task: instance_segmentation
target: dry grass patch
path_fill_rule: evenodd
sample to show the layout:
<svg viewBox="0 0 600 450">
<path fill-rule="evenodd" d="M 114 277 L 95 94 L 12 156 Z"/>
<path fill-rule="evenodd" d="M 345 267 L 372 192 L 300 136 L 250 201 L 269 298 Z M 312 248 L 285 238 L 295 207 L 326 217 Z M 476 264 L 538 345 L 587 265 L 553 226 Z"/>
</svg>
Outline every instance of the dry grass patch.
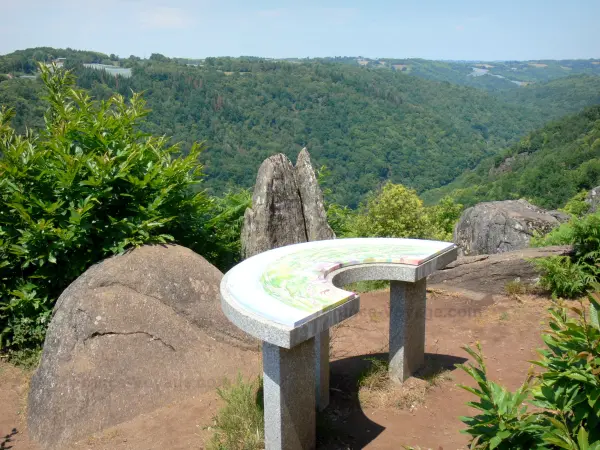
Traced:
<svg viewBox="0 0 600 450">
<path fill-rule="evenodd" d="M 369 358 L 371 363 L 367 370 L 358 379 L 359 399 L 361 405 L 368 408 L 380 408 L 395 407 L 405 410 L 413 410 L 425 402 L 428 391 L 452 379 L 449 371 L 434 363 L 432 359 L 426 359 L 425 365 L 415 376 L 408 379 L 403 383 L 394 383 L 389 376 L 389 362 L 375 358 Z"/>
<path fill-rule="evenodd" d="M 446 381 L 452 381 L 453 379 L 450 371 L 446 369 L 440 369 L 440 370 L 430 375 L 425 376 L 423 379 L 428 383 L 428 387 L 431 388 L 437 387 L 441 385 Z"/>
<path fill-rule="evenodd" d="M 464 294 L 461 292 L 452 291 L 439 288 L 427 288 L 426 290 L 427 294 L 430 294 L 431 298 L 434 299 L 439 296 L 443 296 L 455 298 L 462 298 Z"/>
<path fill-rule="evenodd" d="M 542 295 L 545 291 L 539 286 L 526 283 L 522 282 L 520 279 L 516 279 L 507 283 L 504 288 L 506 295 L 510 297 L 519 299 L 520 296 L 529 295 Z"/>
</svg>

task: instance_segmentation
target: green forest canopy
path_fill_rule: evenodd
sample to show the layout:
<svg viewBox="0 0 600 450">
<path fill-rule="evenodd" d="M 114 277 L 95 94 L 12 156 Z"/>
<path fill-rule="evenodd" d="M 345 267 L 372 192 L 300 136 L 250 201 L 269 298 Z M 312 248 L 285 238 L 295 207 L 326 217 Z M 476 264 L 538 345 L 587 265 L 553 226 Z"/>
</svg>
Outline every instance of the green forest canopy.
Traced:
<svg viewBox="0 0 600 450">
<path fill-rule="evenodd" d="M 381 70 L 371 63 L 364 67 L 341 60 L 274 61 L 257 58 L 208 58 L 204 61 L 171 59 L 155 53 L 148 60 L 132 57 L 125 59 L 99 53 L 43 48 L 20 51 L 0 58 L 0 74 L 33 73 L 36 60 L 48 62 L 57 57 L 67 58 L 66 64 L 78 77 L 78 84 L 88 89 L 95 98 L 106 99 L 115 91 L 129 98 L 133 92 L 143 92 L 152 111 L 143 129 L 151 134 L 172 136 L 186 152 L 195 141 L 206 140 L 207 149 L 202 156 L 207 175 L 206 185 L 218 194 L 234 186 L 250 187 L 254 182 L 258 166 L 268 156 L 281 151 L 294 159 L 301 147 L 307 146 L 315 163 L 328 166 L 331 175 L 326 181 L 335 202 L 355 207 L 365 195 L 387 181 L 404 184 L 421 192 L 446 185 L 467 169 L 472 169 L 484 158 L 496 155 L 523 135 L 563 115 L 600 102 L 600 76 L 578 75 L 535 84 L 490 92 L 456 84 L 457 64 L 462 71 L 471 64 L 413 60 L 411 71 Z M 17 115 L 12 124 L 21 132 L 27 127 L 40 128 L 45 107 L 40 97 L 40 84 L 37 80 L 12 78 L 0 75 L 0 104 L 14 107 Z M 83 67 L 85 62 L 111 63 L 133 68 L 133 77 L 126 79 Z M 581 69 L 564 70 L 564 75 L 579 72 L 594 74 L 596 64 L 581 61 Z M 443 69 L 448 77 L 426 75 Z M 394 59 L 377 65 L 389 69 Z M 543 68 L 527 65 L 529 71 Z"/>
<path fill-rule="evenodd" d="M 498 155 L 485 159 L 474 171 L 467 171 L 447 186 L 424 193 L 425 200 L 432 203 L 448 194 L 461 203 L 469 206 L 482 201 L 499 200 L 524 197 L 528 198 L 534 203 L 547 208 L 556 208 L 564 205 L 569 199 L 582 190 L 588 190 L 600 184 L 600 104 L 586 109 L 582 112 L 551 123 L 525 137 L 519 142 Z"/>
</svg>

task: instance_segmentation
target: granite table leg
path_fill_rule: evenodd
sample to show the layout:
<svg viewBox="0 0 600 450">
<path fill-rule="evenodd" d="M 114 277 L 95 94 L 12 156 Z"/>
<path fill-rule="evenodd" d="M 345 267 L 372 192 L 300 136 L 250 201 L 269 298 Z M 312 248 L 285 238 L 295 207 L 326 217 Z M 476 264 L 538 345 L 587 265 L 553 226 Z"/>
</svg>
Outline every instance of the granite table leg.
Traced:
<svg viewBox="0 0 600 450">
<path fill-rule="evenodd" d="M 390 320 L 389 343 L 389 369 L 391 379 L 397 382 L 403 382 L 420 368 L 424 363 L 425 339 L 426 299 L 426 278 L 413 283 L 391 281 L 390 292 Z"/>
<path fill-rule="evenodd" d="M 316 402 L 319 412 L 328 406 L 330 398 L 329 387 L 330 376 L 329 353 L 329 349 L 330 339 L 329 330 L 326 330 L 315 336 L 315 349 L 316 379 Z"/>
<path fill-rule="evenodd" d="M 316 371 L 315 356 L 315 339 L 312 338 L 290 349 L 281 348 L 263 341 L 264 401 L 265 435 L 265 450 L 311 450 L 315 448 L 316 442 L 315 375 Z"/>
</svg>

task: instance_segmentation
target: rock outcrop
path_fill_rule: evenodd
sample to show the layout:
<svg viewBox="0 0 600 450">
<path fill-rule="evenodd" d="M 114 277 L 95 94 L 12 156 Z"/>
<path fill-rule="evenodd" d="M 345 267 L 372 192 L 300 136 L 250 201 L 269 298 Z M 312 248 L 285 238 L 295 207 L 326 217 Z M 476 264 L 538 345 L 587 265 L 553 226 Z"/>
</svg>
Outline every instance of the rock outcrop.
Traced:
<svg viewBox="0 0 600 450">
<path fill-rule="evenodd" d="M 40 365 L 32 378 L 28 404 L 28 422 L 30 436 L 42 444 L 42 448 L 63 448 L 63 443 L 86 436 L 172 402 L 213 390 L 220 385 L 226 376 L 235 376 L 241 366 L 245 371 L 258 369 L 258 344 L 240 331 L 225 318 L 220 307 L 219 285 L 222 277 L 221 272 L 191 250 L 178 246 L 146 246 L 106 260 L 90 268 L 67 288 L 58 300 L 48 330 Z"/>
<path fill-rule="evenodd" d="M 263 162 L 259 169 L 253 195 L 253 206 L 246 210 L 242 232 L 242 256 L 246 258 L 271 249 L 295 243 L 334 238 L 335 235 L 327 223 L 322 194 L 313 171 L 308 152 L 304 148 L 300 154 L 295 168 L 285 155 L 279 154 L 270 157 Z"/>
<path fill-rule="evenodd" d="M 522 200 L 510 200 L 506 201 L 498 201 L 478 204 L 465 210 L 461 216 L 454 230 L 454 242 L 459 245 L 462 255 L 476 255 L 501 253 L 528 247 L 531 238 L 535 232 L 546 233 L 568 219 L 568 215 L 555 211 L 547 211 Z"/>
<path fill-rule="evenodd" d="M 588 213 L 594 213 L 600 211 L 600 186 L 598 186 L 589 191 L 586 197 L 585 202 L 589 204 L 590 206 Z"/>
<path fill-rule="evenodd" d="M 531 154 L 526 152 L 524 153 L 519 153 L 513 156 L 508 157 L 503 160 L 497 167 L 493 166 L 488 172 L 489 176 L 493 176 L 512 171 L 513 166 L 520 161 L 527 159 Z"/>
<path fill-rule="evenodd" d="M 311 241 L 331 239 L 335 236 L 327 221 L 327 217 L 324 205 L 323 196 L 313 169 L 308 151 L 304 148 L 298 156 L 295 169 L 295 176 L 302 205 L 307 240 Z"/>
<path fill-rule="evenodd" d="M 460 257 L 442 269 L 437 271 L 428 278 L 428 287 L 435 287 L 441 285 L 452 288 L 464 289 L 487 294 L 502 294 L 507 283 L 517 280 L 525 284 L 535 284 L 539 278 L 539 274 L 528 260 L 543 257 L 566 255 L 572 248 L 568 246 L 556 246 L 541 248 L 530 248 L 498 254 Z"/>
</svg>

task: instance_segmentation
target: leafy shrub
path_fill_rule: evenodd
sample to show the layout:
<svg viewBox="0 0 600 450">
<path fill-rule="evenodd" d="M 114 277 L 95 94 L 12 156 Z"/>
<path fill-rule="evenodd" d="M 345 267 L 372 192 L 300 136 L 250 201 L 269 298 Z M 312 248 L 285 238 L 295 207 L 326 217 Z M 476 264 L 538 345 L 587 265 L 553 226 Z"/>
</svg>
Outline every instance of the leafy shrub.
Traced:
<svg viewBox="0 0 600 450">
<path fill-rule="evenodd" d="M 595 213 L 573 221 L 573 236 L 572 243 L 574 247 L 574 256 L 576 260 L 585 262 L 598 268 L 598 264 L 600 260 L 600 213 Z"/>
<path fill-rule="evenodd" d="M 424 238 L 429 234 L 427 217 L 424 213 L 424 208 L 422 202 L 418 197 L 415 191 L 400 185 L 395 185 L 387 182 L 378 193 L 370 196 L 354 219 L 352 226 L 352 233 L 357 236 L 390 237 L 405 237 Z"/>
<path fill-rule="evenodd" d="M 395 237 L 451 240 L 453 228 L 460 215 L 462 205 L 455 204 L 451 198 L 443 198 L 438 205 L 428 208 L 424 206 L 422 201 L 414 190 L 398 184 L 387 183 L 376 193 L 372 193 L 355 214 L 351 214 L 347 219 L 347 236 L 366 237 Z"/>
<path fill-rule="evenodd" d="M 572 255 L 536 259 L 532 261 L 541 271 L 542 275 L 540 281 L 542 285 L 552 291 L 555 295 L 567 297 L 575 297 L 584 293 L 593 282 L 600 279 L 600 213 L 595 213 L 580 218 L 576 218 L 549 233 L 549 235 L 537 241 L 536 244 L 556 243 L 573 245 Z"/>
<path fill-rule="evenodd" d="M 600 449 L 600 419 L 597 414 L 600 409 L 600 293 L 589 295 L 590 304 L 589 321 L 582 301 L 579 307 L 565 307 L 562 303 L 550 309 L 550 330 L 542 336 L 547 348 L 539 351 L 542 359 L 532 362 L 544 370 L 539 374 L 529 373 L 524 384 L 513 393 L 489 379 L 479 343 L 476 351 L 465 346 L 465 350 L 474 358 L 475 363 L 459 366 L 477 382 L 478 388 L 460 386 L 478 397 L 479 401 L 468 404 L 480 411 L 476 416 L 460 418 L 468 426 L 464 432 L 472 436 L 471 448 L 478 449 L 560 449 Z M 526 403 L 533 405 L 536 409 L 530 412 Z M 600 289 L 600 285 L 595 284 L 596 289 Z"/>
<path fill-rule="evenodd" d="M 341 237 L 348 236 L 350 233 L 351 220 L 353 217 L 354 212 L 346 206 L 342 206 L 332 203 L 327 205 L 326 213 L 328 223 L 337 237 Z"/>
<path fill-rule="evenodd" d="M 453 237 L 454 228 L 460 217 L 463 210 L 463 205 L 455 202 L 453 198 L 446 196 L 439 201 L 439 203 L 426 209 L 426 213 L 429 219 L 430 225 L 434 231 L 433 232 L 437 239 L 451 241 Z"/>
<path fill-rule="evenodd" d="M 258 450 L 264 448 L 264 419 L 263 402 L 261 394 L 262 390 L 262 379 L 254 382 L 245 382 L 239 375 L 237 382 L 226 386 L 217 391 L 220 397 L 225 401 L 225 405 L 219 412 L 215 419 L 215 431 L 207 448 L 213 450 Z"/>
<path fill-rule="evenodd" d="M 550 291 L 555 295 L 561 297 L 573 298 L 583 294 L 591 283 L 595 281 L 595 276 L 591 274 L 588 265 L 583 263 L 574 262 L 570 256 L 555 256 L 551 257 L 535 259 L 531 262 L 541 271 L 540 285 Z"/>
<path fill-rule="evenodd" d="M 252 196 L 249 190 L 239 189 L 227 193 L 221 198 L 212 198 L 212 208 L 211 217 L 206 224 L 206 228 L 211 232 L 211 240 L 214 244 L 211 248 L 207 248 L 203 256 L 208 259 L 219 268 L 227 269 L 239 262 L 241 253 L 241 242 L 240 238 L 244 219 L 245 210 L 252 205 Z"/>
<path fill-rule="evenodd" d="M 588 212 L 590 208 L 590 204 L 585 201 L 588 192 L 584 190 L 580 192 L 570 199 L 565 205 L 562 209 L 567 213 L 572 215 L 578 217 L 582 216 Z"/>
<path fill-rule="evenodd" d="M 469 402 L 468 405 L 481 411 L 478 415 L 471 417 L 459 417 L 468 427 L 463 432 L 470 434 L 473 439 L 470 448 L 481 449 L 531 449 L 539 447 L 543 443 L 539 429 L 546 423 L 540 421 L 538 417 L 527 413 L 527 408 L 521 404 L 531 395 L 531 380 L 529 379 L 513 393 L 494 382 L 489 380 L 487 376 L 487 371 L 479 343 L 476 351 L 468 347 L 463 347 L 477 363 L 458 366 L 476 381 L 479 389 L 461 385 L 460 387 L 474 394 L 480 399 L 476 402 Z"/>
<path fill-rule="evenodd" d="M 13 113 L 2 108 L 0 117 L 0 349 L 16 351 L 41 345 L 55 300 L 64 288 L 92 264 L 128 248 L 145 244 L 176 242 L 215 259 L 219 250 L 214 243 L 220 234 L 209 220 L 214 208 L 213 203 L 203 192 L 191 189 L 199 183 L 202 167 L 198 160 L 202 147 L 195 144 L 186 157 L 180 156 L 178 146 L 167 146 L 167 138 L 144 135 L 136 127 L 147 113 L 142 96 L 134 95 L 128 103 L 118 94 L 103 102 L 94 102 L 85 91 L 74 87 L 74 77 L 69 73 L 40 65 L 50 107 L 45 116 L 46 127 L 38 134 L 19 135 L 8 125 Z"/>
<path fill-rule="evenodd" d="M 571 222 L 566 222 L 553 229 L 544 236 L 536 235 L 531 239 L 530 244 L 533 247 L 542 247 L 564 245 L 568 245 L 572 243 L 573 237 L 573 228 Z"/>
</svg>

